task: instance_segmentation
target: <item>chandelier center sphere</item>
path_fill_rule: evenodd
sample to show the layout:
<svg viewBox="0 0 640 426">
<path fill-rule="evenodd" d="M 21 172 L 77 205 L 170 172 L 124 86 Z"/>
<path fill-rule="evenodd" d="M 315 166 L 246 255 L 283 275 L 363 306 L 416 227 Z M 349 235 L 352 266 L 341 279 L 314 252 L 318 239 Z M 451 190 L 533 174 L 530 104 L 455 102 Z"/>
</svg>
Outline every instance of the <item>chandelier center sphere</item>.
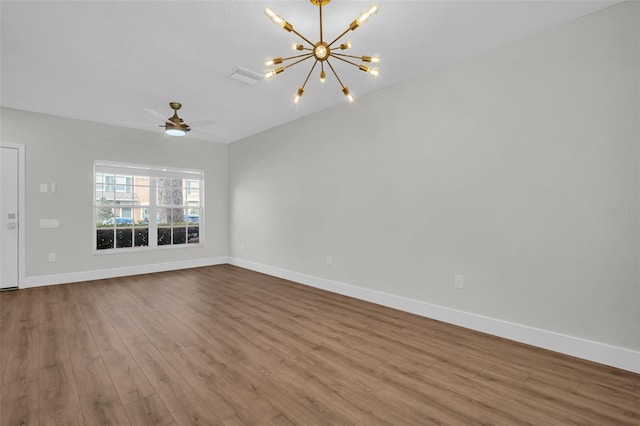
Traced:
<svg viewBox="0 0 640 426">
<path fill-rule="evenodd" d="M 314 47 L 313 52 L 314 57 L 318 60 L 320 61 L 324 61 L 328 59 L 330 55 L 331 50 L 327 43 L 323 42 L 317 42 Z"/>
</svg>

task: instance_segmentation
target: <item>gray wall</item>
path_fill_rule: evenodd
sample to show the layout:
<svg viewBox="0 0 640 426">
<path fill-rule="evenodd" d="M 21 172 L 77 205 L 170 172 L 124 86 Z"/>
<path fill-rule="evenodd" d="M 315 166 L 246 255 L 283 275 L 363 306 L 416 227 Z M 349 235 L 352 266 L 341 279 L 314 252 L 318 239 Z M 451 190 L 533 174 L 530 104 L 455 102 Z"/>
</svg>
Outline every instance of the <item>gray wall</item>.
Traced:
<svg viewBox="0 0 640 426">
<path fill-rule="evenodd" d="M 503 320 L 631 349 L 640 350 L 639 237 L 639 3 L 630 1 L 549 30 L 412 81 L 359 98 L 355 104 L 340 106 L 235 143 L 229 146 L 230 256 Z M 465 290 L 453 289 L 453 274 L 465 275 Z M 326 265 L 326 255 L 331 255 L 334 263 Z"/>
<path fill-rule="evenodd" d="M 228 145 L 178 138 L 165 138 L 161 132 L 147 132 L 2 108 L 0 112 L 0 141 L 7 143 L 25 144 L 26 159 L 26 277 L 101 270 L 226 256 L 228 243 L 227 171 Z M 93 255 L 93 165 L 95 159 L 142 164 L 200 169 L 205 171 L 205 205 L 206 245 L 178 250 L 161 250 L 103 255 Z M 39 219 L 56 218 L 60 220 L 60 229 L 39 229 Z M 39 193 L 39 183 L 57 182 L 57 193 Z M 48 262 L 46 255 L 51 252 L 57 253 L 57 262 Z"/>
</svg>

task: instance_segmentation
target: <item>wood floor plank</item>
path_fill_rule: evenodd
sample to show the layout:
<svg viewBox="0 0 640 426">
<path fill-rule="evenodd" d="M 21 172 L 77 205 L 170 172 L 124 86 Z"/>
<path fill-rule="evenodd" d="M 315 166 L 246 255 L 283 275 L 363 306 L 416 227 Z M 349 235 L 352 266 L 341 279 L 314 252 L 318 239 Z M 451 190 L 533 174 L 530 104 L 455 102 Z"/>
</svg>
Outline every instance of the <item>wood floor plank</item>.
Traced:
<svg viewBox="0 0 640 426">
<path fill-rule="evenodd" d="M 20 318 L 29 298 L 26 292 L 14 291 L 5 291 L 0 293 L 0 390 L 4 379 L 10 351 L 12 338 Z"/>
<path fill-rule="evenodd" d="M 4 378 L 0 390 L 0 424 L 38 424 L 39 418 L 40 402 L 39 398 L 40 384 L 39 376 L 40 372 L 40 332 L 39 334 L 41 292 L 33 290 L 26 290 L 24 294 L 15 296 L 18 301 L 13 324 L 6 354 Z M 11 306 L 5 306 L 6 310 Z"/>
<path fill-rule="evenodd" d="M 169 411 L 180 425 L 194 424 L 193 425 L 201 424 L 222 425 L 221 420 L 201 397 L 197 394 L 164 357 L 152 343 L 137 341 L 130 345 L 131 352 Z"/>
<path fill-rule="evenodd" d="M 177 424 L 162 401 L 157 394 L 153 394 L 133 401 L 125 405 L 125 409 L 132 424 L 138 426 L 177 426 Z"/>
<path fill-rule="evenodd" d="M 84 425 L 84 421 L 75 383 L 70 360 L 66 360 L 56 364 L 49 364 L 43 365 L 40 374 L 40 411 L 39 424 L 43 426 L 70 425 L 68 426 Z"/>
<path fill-rule="evenodd" d="M 4 384 L 2 390 L 2 399 L 0 413 L 0 425 L 39 425 L 39 397 L 40 383 L 38 379 L 25 381 L 20 380 L 9 382 Z"/>
<path fill-rule="evenodd" d="M 41 314 L 40 312 L 41 323 L 39 328 L 40 348 L 40 367 L 44 368 L 49 366 L 63 363 L 69 360 L 70 356 L 66 339 L 62 312 L 63 308 L 62 303 L 52 302 L 48 299 L 47 302 L 41 304 Z"/>
<path fill-rule="evenodd" d="M 228 265 L 215 266 L 0 293 L 0 424 L 139 425 L 315 425 L 534 424 L 573 424 L 640 425 L 640 375 L 539 349 Z"/>
<path fill-rule="evenodd" d="M 123 405 L 118 396 L 103 359 L 96 345 L 79 303 L 73 299 L 68 299 L 69 301 L 63 303 L 64 309 L 63 319 L 65 334 L 69 350 L 71 363 L 81 408 L 86 423 L 98 425 L 125 425 L 130 424 L 126 415 Z"/>
</svg>

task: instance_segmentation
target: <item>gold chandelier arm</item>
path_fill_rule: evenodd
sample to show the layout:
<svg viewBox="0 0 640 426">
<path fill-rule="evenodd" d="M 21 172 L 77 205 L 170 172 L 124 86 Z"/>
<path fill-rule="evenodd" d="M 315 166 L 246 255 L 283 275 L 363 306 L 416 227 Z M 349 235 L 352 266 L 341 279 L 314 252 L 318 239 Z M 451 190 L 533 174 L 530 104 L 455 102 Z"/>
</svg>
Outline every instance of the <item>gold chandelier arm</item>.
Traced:
<svg viewBox="0 0 640 426">
<path fill-rule="evenodd" d="M 352 65 L 359 68 L 360 66 L 360 65 L 348 60 L 335 55 L 336 54 L 332 53 L 331 56 L 335 57 L 335 58 Z"/>
<path fill-rule="evenodd" d="M 309 45 L 314 46 L 314 43 L 313 43 L 306 38 L 297 31 L 292 27 L 291 28 L 291 32 L 292 32 L 308 43 Z"/>
<path fill-rule="evenodd" d="M 337 37 L 330 43 L 328 44 L 329 48 L 331 46 L 339 40 L 351 30 L 353 29 L 350 27 L 349 27 L 341 34 Z"/>
<path fill-rule="evenodd" d="M 329 47 L 333 45 L 337 41 L 350 31 L 354 31 L 361 25 L 365 22 L 374 14 L 378 13 L 378 7 L 374 3 L 368 10 L 364 12 L 350 24 L 348 28 L 334 40 L 330 44 L 329 42 Z"/>
<path fill-rule="evenodd" d="M 341 86 L 342 88 L 346 87 L 342 82 L 335 71 L 335 70 L 331 64 L 328 60 L 324 61 L 328 64 L 332 72 Z"/>
<path fill-rule="evenodd" d="M 286 69 L 297 64 L 306 60 L 313 57 L 313 54 L 308 54 L 303 58 L 296 61 L 283 67 L 283 69 Z"/>
<path fill-rule="evenodd" d="M 374 68 L 367 66 L 363 64 L 357 64 L 353 62 L 334 55 L 332 54 L 335 58 L 345 62 L 352 65 L 356 67 L 362 71 L 373 76 L 375 78 L 379 76 L 379 72 L 378 68 Z"/>
<path fill-rule="evenodd" d="M 350 57 L 351 58 L 360 59 L 363 57 L 359 56 L 352 55 L 346 54 L 336 53 L 332 51 L 331 54 L 334 56 Z"/>
<path fill-rule="evenodd" d="M 332 55 L 346 57 L 352 58 L 359 59 L 365 62 L 379 63 L 381 59 L 377 56 L 365 56 L 367 55 L 362 56 L 358 56 L 333 52 L 332 51 Z"/>
<path fill-rule="evenodd" d="M 289 57 L 283 58 L 282 57 L 282 61 L 285 61 L 302 57 L 306 57 L 313 56 L 313 53 L 304 53 L 306 54 L 302 54 Z M 310 48 L 309 50 L 311 50 Z"/>
<path fill-rule="evenodd" d="M 306 85 L 314 69 L 318 62 L 318 60 L 316 60 L 310 70 L 305 80 L 304 81 L 303 85 L 301 87 L 303 90 Z"/>
<path fill-rule="evenodd" d="M 323 41 L 323 23 L 322 6 L 322 2 L 321 0 L 318 4 L 319 8 L 319 23 L 320 39 L 320 43 L 324 42 Z"/>
</svg>

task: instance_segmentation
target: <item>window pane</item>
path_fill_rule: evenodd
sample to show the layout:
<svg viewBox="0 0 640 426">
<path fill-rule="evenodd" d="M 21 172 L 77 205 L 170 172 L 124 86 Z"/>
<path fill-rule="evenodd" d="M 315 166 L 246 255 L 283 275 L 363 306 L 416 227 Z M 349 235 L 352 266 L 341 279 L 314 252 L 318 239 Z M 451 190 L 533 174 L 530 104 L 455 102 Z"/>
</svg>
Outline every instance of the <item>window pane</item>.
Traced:
<svg viewBox="0 0 640 426">
<path fill-rule="evenodd" d="M 158 236 L 157 243 L 159 246 L 162 245 L 166 245 L 171 244 L 171 228 L 158 228 Z"/>
<path fill-rule="evenodd" d="M 199 181 L 195 180 L 188 180 L 186 181 L 187 195 L 197 195 L 199 192 Z"/>
<path fill-rule="evenodd" d="M 186 199 L 186 205 L 199 205 L 200 203 L 199 181 L 187 180 L 187 184 L 185 193 L 186 193 L 185 201 Z"/>
<path fill-rule="evenodd" d="M 128 247 L 132 247 L 132 229 L 116 229 L 116 248 Z"/>
<path fill-rule="evenodd" d="M 185 244 L 186 242 L 186 228 L 182 227 L 175 227 L 177 228 L 173 228 L 173 244 Z"/>
<path fill-rule="evenodd" d="M 113 198 L 113 194 L 102 192 L 104 191 L 96 191 L 96 205 L 113 205 L 114 201 Z"/>
<path fill-rule="evenodd" d="M 104 187 L 104 191 L 109 193 L 113 193 L 114 191 L 115 176 L 113 175 L 109 175 L 105 174 L 104 177 L 104 183 L 105 183 Z"/>
<path fill-rule="evenodd" d="M 134 191 L 133 198 L 136 205 L 149 206 L 150 201 L 150 197 L 149 186 L 144 186 L 138 185 L 133 188 Z M 138 177 L 135 178 L 137 182 L 141 179 Z"/>
<path fill-rule="evenodd" d="M 113 227 L 114 223 L 115 212 L 113 208 L 104 207 L 100 207 L 96 209 L 96 227 Z"/>
<path fill-rule="evenodd" d="M 99 229 L 96 231 L 97 235 L 97 241 L 96 246 L 97 250 L 110 249 L 114 247 L 114 229 Z"/>
<path fill-rule="evenodd" d="M 134 231 L 134 244 L 136 247 L 143 246 L 147 246 L 149 245 L 148 240 L 148 228 L 136 228 Z"/>
<path fill-rule="evenodd" d="M 179 224 L 185 224 L 185 209 L 180 208 L 164 207 L 158 207 L 158 211 L 157 222 L 160 226 L 164 225 Z"/>
<path fill-rule="evenodd" d="M 145 206 L 145 208 L 135 208 L 131 209 L 132 211 L 132 217 L 135 225 L 144 225 L 148 224 L 148 210 Z"/>
<path fill-rule="evenodd" d="M 133 219 L 129 217 L 120 216 L 116 216 L 114 220 L 117 228 L 130 227 L 134 226 L 133 225 Z"/>
<path fill-rule="evenodd" d="M 157 180 L 158 190 L 158 198 L 157 196 L 158 205 L 167 206 L 182 206 L 184 198 L 183 193 L 183 179 L 165 178 L 160 178 Z"/>
<path fill-rule="evenodd" d="M 188 227 L 188 243 L 190 244 L 195 243 L 199 243 L 199 227 Z"/>
<path fill-rule="evenodd" d="M 132 193 L 131 187 L 132 183 L 132 176 L 121 176 L 119 175 L 115 177 L 115 191 L 118 192 Z"/>
<path fill-rule="evenodd" d="M 200 210 L 198 209 L 188 209 L 188 213 L 186 216 L 186 222 L 189 224 L 198 224 L 200 220 L 200 215 L 199 217 Z"/>
</svg>

